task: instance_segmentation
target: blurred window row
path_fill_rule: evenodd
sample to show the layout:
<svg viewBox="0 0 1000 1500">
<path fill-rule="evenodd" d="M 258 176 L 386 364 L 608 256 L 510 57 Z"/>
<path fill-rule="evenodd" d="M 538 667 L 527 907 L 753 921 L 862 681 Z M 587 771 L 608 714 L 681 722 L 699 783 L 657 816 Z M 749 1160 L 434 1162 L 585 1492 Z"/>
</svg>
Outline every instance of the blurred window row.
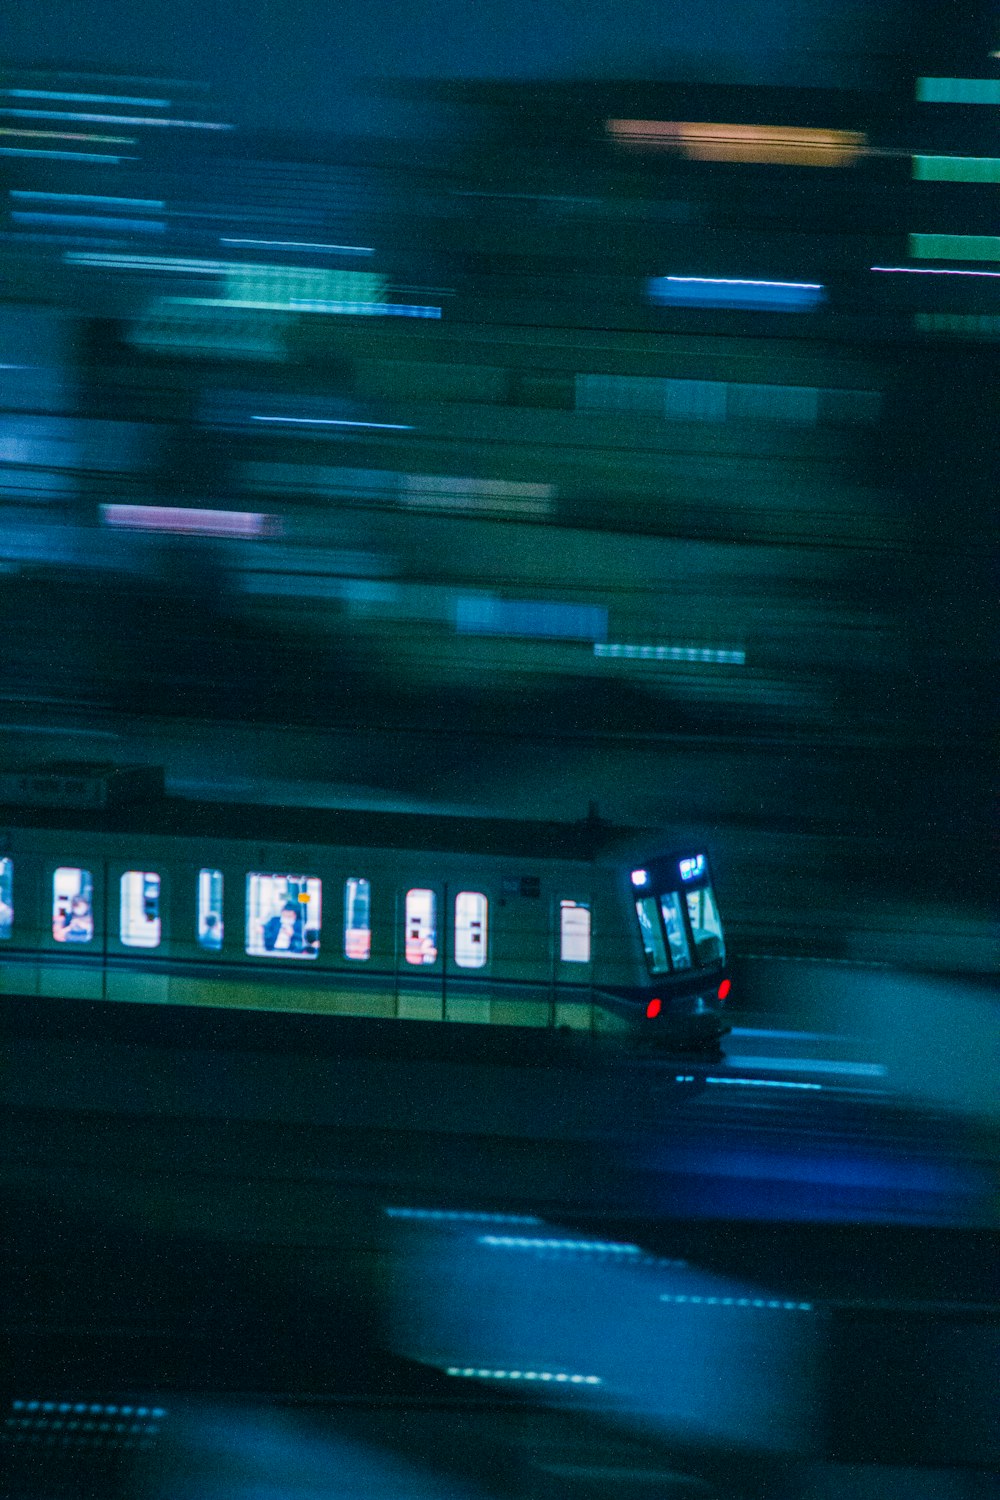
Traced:
<svg viewBox="0 0 1000 1500">
<path fill-rule="evenodd" d="M 322 880 L 311 876 L 252 872 L 247 875 L 245 951 L 252 956 L 276 955 L 291 958 L 314 958 L 319 954 L 322 923 Z M 94 940 L 94 881 L 90 869 L 61 865 L 52 875 L 52 937 L 57 942 L 84 946 Z M 119 884 L 119 939 L 128 947 L 157 948 L 161 941 L 161 878 L 158 872 L 133 870 L 122 873 Z M 458 968 L 482 969 L 488 960 L 489 902 L 484 892 L 464 890 L 455 894 L 453 910 L 452 957 Z M 438 892 L 430 888 L 411 888 L 405 892 L 403 918 L 405 963 L 417 967 L 434 964 L 439 958 Z M 359 963 L 370 959 L 372 949 L 371 882 L 356 875 L 343 882 L 343 956 Z M 197 877 L 196 936 L 201 948 L 220 952 L 224 942 L 223 872 L 203 867 Z M 560 961 L 570 963 L 589 963 L 591 955 L 591 912 L 587 902 L 560 900 Z M 0 858 L 0 940 L 11 938 L 14 918 L 13 860 Z"/>
</svg>

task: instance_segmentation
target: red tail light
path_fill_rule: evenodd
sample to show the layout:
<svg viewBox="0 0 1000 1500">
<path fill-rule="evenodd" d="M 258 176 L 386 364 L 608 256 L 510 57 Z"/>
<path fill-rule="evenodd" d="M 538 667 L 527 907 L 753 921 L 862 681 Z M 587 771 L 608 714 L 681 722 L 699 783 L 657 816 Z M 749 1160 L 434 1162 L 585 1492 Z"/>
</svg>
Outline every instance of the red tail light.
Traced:
<svg viewBox="0 0 1000 1500">
<path fill-rule="evenodd" d="M 724 1001 L 729 995 L 731 988 L 731 980 L 727 978 L 720 983 L 717 994 L 720 1001 Z"/>
<path fill-rule="evenodd" d="M 662 999 L 653 997 L 648 1003 L 646 1009 L 646 1016 L 650 1019 L 656 1018 L 660 1013 L 662 1009 Z"/>
</svg>

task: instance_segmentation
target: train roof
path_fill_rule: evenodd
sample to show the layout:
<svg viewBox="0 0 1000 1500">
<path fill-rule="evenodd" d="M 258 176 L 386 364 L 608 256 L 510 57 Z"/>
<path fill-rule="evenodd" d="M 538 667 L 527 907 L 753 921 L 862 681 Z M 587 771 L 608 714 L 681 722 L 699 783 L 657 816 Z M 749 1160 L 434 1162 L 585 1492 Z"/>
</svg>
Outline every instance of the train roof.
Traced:
<svg viewBox="0 0 1000 1500">
<path fill-rule="evenodd" d="M 104 807 L 39 806 L 0 802 L 0 830 L 5 826 L 111 834 L 130 834 L 296 844 L 427 851 L 589 862 L 627 856 L 627 850 L 639 844 L 648 856 L 666 846 L 661 835 L 639 829 L 613 826 L 592 815 L 575 823 L 376 810 L 340 809 L 205 801 L 167 795 L 142 798 Z"/>
</svg>

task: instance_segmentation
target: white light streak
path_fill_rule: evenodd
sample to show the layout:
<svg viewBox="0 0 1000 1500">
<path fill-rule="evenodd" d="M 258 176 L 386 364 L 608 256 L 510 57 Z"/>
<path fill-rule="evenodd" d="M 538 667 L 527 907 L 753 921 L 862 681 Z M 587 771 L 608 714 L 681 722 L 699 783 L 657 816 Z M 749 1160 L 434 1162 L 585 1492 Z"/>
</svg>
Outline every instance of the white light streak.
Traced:
<svg viewBox="0 0 1000 1500">
<path fill-rule="evenodd" d="M 264 239 L 220 237 L 220 243 L 230 245 L 238 245 L 309 250 L 331 253 L 339 253 L 369 256 L 375 253 L 374 248 L 357 246 L 303 242 L 280 241 Z"/>
<path fill-rule="evenodd" d="M 727 286 L 752 286 L 802 289 L 806 290 L 822 290 L 822 284 L 767 280 L 759 280 L 724 278 L 711 278 L 692 276 L 670 276 L 662 278 L 669 282 Z"/>
<path fill-rule="evenodd" d="M 251 415 L 250 420 L 263 423 L 360 428 L 411 431 L 413 425 L 405 424 L 383 423 L 356 420 L 274 416 L 270 415 Z"/>
<path fill-rule="evenodd" d="M 1000 278 L 1000 272 L 991 272 L 975 270 L 966 270 L 942 268 L 873 266 L 869 269 L 873 272 L 896 274 L 915 274 L 933 276 L 951 276 Z"/>
</svg>

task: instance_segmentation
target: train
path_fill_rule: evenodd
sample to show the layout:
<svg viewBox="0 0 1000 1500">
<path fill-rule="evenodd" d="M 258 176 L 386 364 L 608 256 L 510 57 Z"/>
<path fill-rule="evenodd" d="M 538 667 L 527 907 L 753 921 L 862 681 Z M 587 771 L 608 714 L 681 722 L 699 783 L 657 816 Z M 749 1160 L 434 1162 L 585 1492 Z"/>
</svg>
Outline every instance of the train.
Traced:
<svg viewBox="0 0 1000 1500">
<path fill-rule="evenodd" d="M 576 823 L 199 801 L 168 794 L 160 768 L 59 764 L 0 774 L 0 993 L 30 997 L 262 1011 L 584 1033 L 669 1052 L 717 1052 L 732 986 L 708 850 L 606 825 L 594 812 Z"/>
</svg>

